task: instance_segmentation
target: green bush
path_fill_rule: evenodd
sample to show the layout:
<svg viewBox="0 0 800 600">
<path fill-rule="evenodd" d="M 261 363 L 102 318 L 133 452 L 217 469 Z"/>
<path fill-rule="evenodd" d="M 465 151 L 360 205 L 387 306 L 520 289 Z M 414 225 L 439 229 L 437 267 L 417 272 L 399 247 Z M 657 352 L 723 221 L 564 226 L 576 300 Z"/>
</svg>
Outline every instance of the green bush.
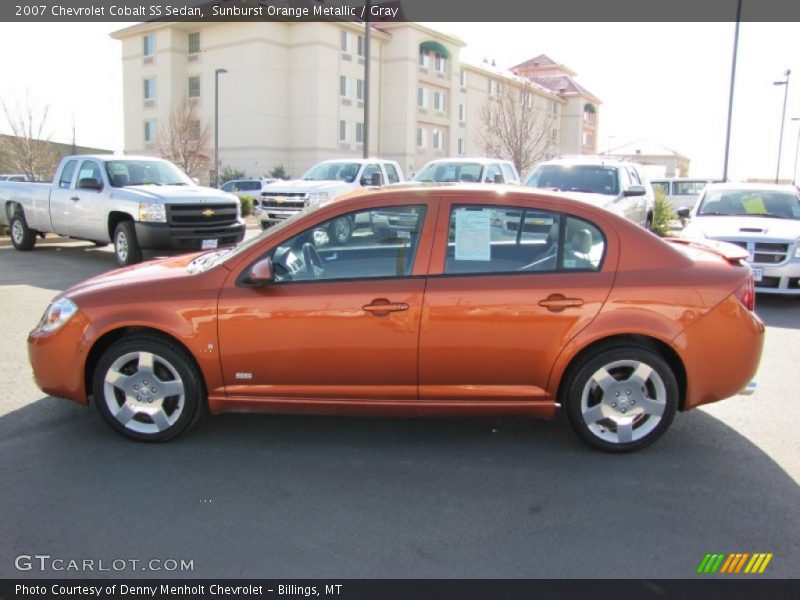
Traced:
<svg viewBox="0 0 800 600">
<path fill-rule="evenodd" d="M 655 200 L 653 221 L 652 228 L 653 233 L 662 237 L 669 237 L 672 224 L 677 219 L 677 215 L 671 204 L 666 198 L 665 193 L 661 190 L 655 190 Z"/>
<path fill-rule="evenodd" d="M 219 177 L 219 181 L 220 185 L 228 181 L 240 179 L 245 179 L 245 171 L 240 169 L 236 169 L 227 165 L 221 169 Z"/>
<path fill-rule="evenodd" d="M 252 209 L 253 207 L 252 200 L 249 196 L 241 195 L 237 195 L 240 201 L 242 217 L 246 217 L 252 214 Z"/>
<path fill-rule="evenodd" d="M 270 171 L 269 176 L 274 178 L 283 179 L 290 179 L 290 176 L 287 175 L 285 170 L 282 164 L 279 164 Z"/>
</svg>

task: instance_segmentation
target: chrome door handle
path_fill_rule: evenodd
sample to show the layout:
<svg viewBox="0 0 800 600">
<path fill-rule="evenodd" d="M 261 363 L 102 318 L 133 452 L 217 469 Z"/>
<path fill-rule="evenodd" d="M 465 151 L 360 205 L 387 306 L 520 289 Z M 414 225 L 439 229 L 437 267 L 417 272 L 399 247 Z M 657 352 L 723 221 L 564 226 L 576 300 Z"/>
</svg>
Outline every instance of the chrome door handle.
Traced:
<svg viewBox="0 0 800 600">
<path fill-rule="evenodd" d="M 74 196 L 70 197 L 70 200 L 75 201 L 79 201 L 80 199 L 80 197 L 78 196 Z"/>
<path fill-rule="evenodd" d="M 553 312 L 561 312 L 567 308 L 583 306 L 584 302 L 583 299 L 577 298 L 570 298 L 566 297 L 562 294 L 552 294 L 547 298 L 538 302 L 539 306 L 546 308 Z"/>
<path fill-rule="evenodd" d="M 386 316 L 391 312 L 408 311 L 409 305 L 405 303 L 393 303 L 384 298 L 379 298 L 372 301 L 372 303 L 362 307 L 364 311 L 368 312 L 375 316 Z"/>
</svg>

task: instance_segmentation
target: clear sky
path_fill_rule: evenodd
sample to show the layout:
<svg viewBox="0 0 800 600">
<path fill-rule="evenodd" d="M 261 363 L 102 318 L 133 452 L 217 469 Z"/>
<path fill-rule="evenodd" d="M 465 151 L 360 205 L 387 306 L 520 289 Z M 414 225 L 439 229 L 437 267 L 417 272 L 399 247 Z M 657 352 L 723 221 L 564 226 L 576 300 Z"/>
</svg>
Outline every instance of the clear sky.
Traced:
<svg viewBox="0 0 800 600">
<path fill-rule="evenodd" d="M 603 101 L 600 110 L 599 151 L 647 137 L 691 158 L 691 175 L 716 177 L 721 176 L 734 27 L 734 23 L 432 23 L 432 27 L 459 36 L 466 44 L 461 57 L 475 63 L 485 58 L 507 68 L 543 52 L 576 72 L 578 81 Z M 52 140 L 69 142 L 74 115 L 78 144 L 119 150 L 123 148 L 120 44 L 107 35 L 126 23 L 100 24 L 0 23 L 0 54 L 3 58 L 0 98 L 10 102 L 27 92 L 40 103 L 50 103 Z M 800 116 L 800 23 L 741 24 L 730 167 L 731 178 L 774 177 L 784 88 L 772 85 L 788 69 L 792 69 L 780 176 L 791 179 L 800 122 L 790 118 Z M 0 119 L 0 131 L 8 133 L 4 117 Z"/>
</svg>

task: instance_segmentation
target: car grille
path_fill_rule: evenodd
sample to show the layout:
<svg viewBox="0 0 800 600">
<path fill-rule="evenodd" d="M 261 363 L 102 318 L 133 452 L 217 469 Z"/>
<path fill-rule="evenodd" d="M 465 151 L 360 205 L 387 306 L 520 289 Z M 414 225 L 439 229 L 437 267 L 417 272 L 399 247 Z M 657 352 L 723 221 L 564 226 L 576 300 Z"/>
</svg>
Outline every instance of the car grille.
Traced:
<svg viewBox="0 0 800 600">
<path fill-rule="evenodd" d="M 292 210 L 298 210 L 304 206 L 308 195 L 306 192 L 262 192 L 260 204 L 261 208 L 284 208 Z"/>
<path fill-rule="evenodd" d="M 222 225 L 234 223 L 237 218 L 237 209 L 236 204 L 179 204 L 167 205 L 167 216 L 169 225 L 189 227 L 201 225 Z"/>
<path fill-rule="evenodd" d="M 790 248 L 790 244 L 784 243 L 762 242 L 750 243 L 754 253 L 753 263 L 764 264 L 776 264 L 781 263 L 786 260 Z M 727 242 L 749 250 L 748 247 L 748 242 L 735 240 L 721 240 Z"/>
</svg>

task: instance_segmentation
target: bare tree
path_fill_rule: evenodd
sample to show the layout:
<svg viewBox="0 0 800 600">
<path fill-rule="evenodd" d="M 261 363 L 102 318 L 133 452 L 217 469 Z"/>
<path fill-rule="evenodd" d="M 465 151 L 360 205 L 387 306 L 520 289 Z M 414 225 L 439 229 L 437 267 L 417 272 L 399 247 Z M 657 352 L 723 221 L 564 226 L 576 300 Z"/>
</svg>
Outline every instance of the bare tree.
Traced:
<svg viewBox="0 0 800 600">
<path fill-rule="evenodd" d="M 503 158 L 513 161 L 518 171 L 522 175 L 527 172 L 538 162 L 550 157 L 555 153 L 556 143 L 555 131 L 556 121 L 554 113 L 529 83 L 519 86 L 505 85 L 498 95 L 487 99 L 480 109 L 479 113 L 481 125 L 479 140 L 487 156 Z"/>
<path fill-rule="evenodd" d="M 47 128 L 47 121 L 50 107 L 47 103 L 40 109 L 27 91 L 23 102 L 16 100 L 12 103 L 2 100 L 2 108 L 12 135 L 0 137 L 0 150 L 5 168 L 12 172 L 24 174 L 32 181 L 49 179 L 55 171 L 59 157 L 50 139 L 50 134 Z"/>
<path fill-rule="evenodd" d="M 161 156 L 176 164 L 189 176 L 197 179 L 207 175 L 212 161 L 209 148 L 210 132 L 209 123 L 200 120 L 196 103 L 184 97 L 171 111 L 166 123 L 161 123 L 159 127 L 158 140 L 158 145 Z"/>
</svg>

